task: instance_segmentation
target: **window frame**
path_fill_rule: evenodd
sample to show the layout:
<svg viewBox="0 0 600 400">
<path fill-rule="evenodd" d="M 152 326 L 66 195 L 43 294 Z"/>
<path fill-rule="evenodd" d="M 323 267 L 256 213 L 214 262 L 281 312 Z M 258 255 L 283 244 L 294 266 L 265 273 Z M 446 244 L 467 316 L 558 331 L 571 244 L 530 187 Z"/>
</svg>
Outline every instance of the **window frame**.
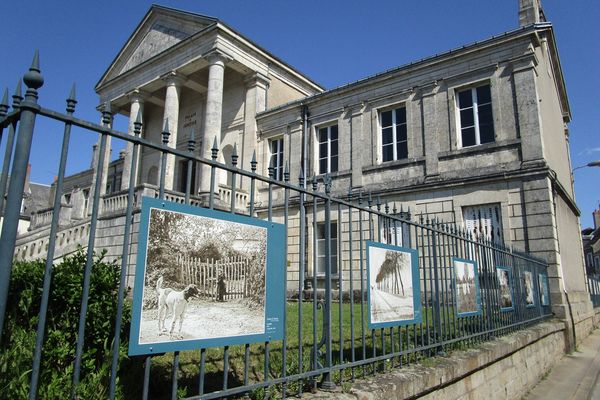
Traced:
<svg viewBox="0 0 600 400">
<path fill-rule="evenodd" d="M 456 122 L 457 140 L 458 148 L 468 148 L 496 142 L 496 131 L 494 125 L 493 100 L 492 95 L 492 83 L 488 81 L 486 82 L 480 82 L 467 86 L 454 89 L 456 117 Z M 473 113 L 473 127 L 475 131 L 475 144 L 469 145 L 463 145 L 463 130 L 461 114 L 461 110 L 471 108 Z M 481 143 L 480 119 L 479 117 L 480 113 L 479 108 L 488 105 L 490 108 L 490 122 L 492 129 L 492 140 L 487 142 Z M 478 102 L 477 89 L 481 88 L 487 86 L 489 87 L 490 97 L 489 102 L 481 104 Z M 460 94 L 467 91 L 471 91 L 471 106 L 461 108 L 460 99 L 459 100 Z M 472 127 L 470 125 L 464 129 Z"/>
<path fill-rule="evenodd" d="M 337 173 L 340 170 L 339 165 L 340 160 L 339 153 L 339 143 L 340 145 L 339 134 L 340 131 L 338 122 L 337 121 L 330 123 L 317 126 L 316 125 L 314 133 L 315 139 L 315 159 L 314 168 L 318 175 Z M 333 172 L 331 165 L 332 158 L 331 145 L 333 141 L 337 141 L 337 151 L 335 155 L 337 159 L 337 168 Z M 321 157 L 320 147 L 321 143 L 327 143 L 327 153 L 326 157 Z M 320 142 L 320 133 L 322 129 L 327 129 L 327 138 L 326 142 Z M 327 159 L 327 164 L 326 171 L 321 171 L 321 159 Z M 337 138 L 333 140 L 331 138 L 331 129 L 336 126 L 337 132 Z"/>
<path fill-rule="evenodd" d="M 314 271 L 313 269 L 313 274 L 318 277 L 322 277 L 326 275 L 325 266 L 325 259 L 326 255 L 324 250 L 322 257 L 319 253 L 320 246 L 328 239 L 325 236 L 325 226 L 326 222 L 317 222 L 316 225 L 315 239 L 316 251 L 316 257 L 313 261 Z M 331 247 L 331 277 L 337 277 L 339 273 L 338 268 L 338 256 L 339 258 L 338 249 L 339 241 L 338 234 L 338 228 L 337 221 L 330 221 Z M 321 260 L 323 260 L 323 270 L 321 271 L 319 267 L 321 264 Z M 323 238 L 319 233 L 322 227 Z"/>
<path fill-rule="evenodd" d="M 275 137 L 268 140 L 269 161 L 266 168 L 274 167 L 274 172 L 273 179 L 283 181 L 284 157 L 284 137 Z M 275 154 L 273 151 L 273 143 L 278 143 L 277 148 Z M 273 157 L 275 157 L 275 163 L 273 163 Z"/>
<path fill-rule="evenodd" d="M 487 203 L 464 205 L 461 207 L 462 217 L 465 229 L 469 233 L 473 235 L 477 233 L 472 230 L 476 227 L 470 228 L 468 221 L 473 221 L 472 224 L 476 226 L 478 232 L 483 233 L 487 240 L 489 240 L 495 243 L 505 243 L 505 234 L 504 229 L 505 221 L 503 221 L 502 202 L 492 202 Z M 491 210 L 490 219 L 491 223 L 490 226 L 491 230 L 489 233 L 480 231 L 482 228 L 481 221 L 485 221 L 487 215 L 485 209 Z M 467 219 L 469 209 L 478 210 L 480 215 L 483 209 L 483 215 L 481 215 L 475 220 Z M 494 211 L 498 213 L 497 218 L 498 226 L 494 226 L 494 222 L 492 218 Z M 498 231 L 498 236 L 494 231 L 495 227 Z"/>
<path fill-rule="evenodd" d="M 381 163 L 385 163 L 402 160 L 405 160 L 409 158 L 409 144 L 408 123 L 407 106 L 405 102 L 400 104 L 397 104 L 383 108 L 377 109 L 379 129 L 378 136 L 379 141 L 378 148 L 378 152 L 380 156 Z M 391 125 L 392 131 L 392 142 L 385 146 L 392 146 L 393 152 L 392 160 L 385 160 L 383 132 L 386 127 L 383 126 L 383 114 L 390 111 L 392 119 Z M 400 158 L 398 154 L 398 147 L 399 143 L 405 143 L 406 149 L 406 157 Z M 396 111 L 400 109 L 404 109 L 404 122 L 397 123 Z M 404 126 L 406 136 L 404 140 L 398 140 L 398 126 Z"/>
</svg>

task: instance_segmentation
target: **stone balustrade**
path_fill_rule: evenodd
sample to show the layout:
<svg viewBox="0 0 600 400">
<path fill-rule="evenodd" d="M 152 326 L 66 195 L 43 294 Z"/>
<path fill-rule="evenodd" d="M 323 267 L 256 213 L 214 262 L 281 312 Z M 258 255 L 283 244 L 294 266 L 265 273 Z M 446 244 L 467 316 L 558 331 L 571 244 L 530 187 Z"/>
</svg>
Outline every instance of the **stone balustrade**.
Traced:
<svg viewBox="0 0 600 400">
<path fill-rule="evenodd" d="M 239 189 L 236 189 L 235 194 L 235 202 L 234 200 L 235 209 L 239 211 L 244 211 L 248 208 L 249 197 L 248 193 Z M 232 190 L 228 186 L 219 185 L 218 191 L 219 197 L 222 203 L 227 204 L 231 204 Z"/>
</svg>

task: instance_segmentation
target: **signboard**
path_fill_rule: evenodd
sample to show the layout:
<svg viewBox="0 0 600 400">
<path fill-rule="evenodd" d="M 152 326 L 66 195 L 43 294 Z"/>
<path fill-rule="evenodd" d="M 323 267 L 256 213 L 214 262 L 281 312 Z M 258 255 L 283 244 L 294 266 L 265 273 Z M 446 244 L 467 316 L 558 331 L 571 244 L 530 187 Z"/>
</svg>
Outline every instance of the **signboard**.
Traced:
<svg viewBox="0 0 600 400">
<path fill-rule="evenodd" d="M 454 276 L 454 285 L 456 297 L 456 311 L 458 317 L 463 317 L 477 315 L 481 315 L 481 304 L 477 263 L 475 261 L 458 258 L 453 258 Z"/>
<path fill-rule="evenodd" d="M 549 306 L 550 304 L 549 292 L 548 283 L 548 279 L 546 275 L 539 272 L 538 277 L 538 281 L 540 297 L 541 305 L 544 306 Z"/>
<path fill-rule="evenodd" d="M 373 329 L 387 327 L 417 323 L 421 322 L 421 310 L 420 287 L 417 250 L 368 241 L 367 242 L 367 269 L 369 316 L 369 329 Z"/>
<path fill-rule="evenodd" d="M 524 281 L 525 297 L 525 301 L 526 307 L 535 307 L 535 298 L 534 291 L 533 276 L 532 272 L 528 271 L 523 272 Z"/>
<path fill-rule="evenodd" d="M 499 283 L 500 295 L 500 305 L 501 311 L 510 311 L 514 309 L 513 297 L 512 280 L 512 272 L 509 268 L 505 267 L 498 266 L 496 270 Z"/>
<path fill-rule="evenodd" d="M 277 340 L 284 336 L 285 289 L 283 283 L 285 275 L 285 229 L 283 225 L 243 216 L 150 198 L 143 198 L 141 214 L 129 350 L 129 355 L 138 355 Z"/>
</svg>

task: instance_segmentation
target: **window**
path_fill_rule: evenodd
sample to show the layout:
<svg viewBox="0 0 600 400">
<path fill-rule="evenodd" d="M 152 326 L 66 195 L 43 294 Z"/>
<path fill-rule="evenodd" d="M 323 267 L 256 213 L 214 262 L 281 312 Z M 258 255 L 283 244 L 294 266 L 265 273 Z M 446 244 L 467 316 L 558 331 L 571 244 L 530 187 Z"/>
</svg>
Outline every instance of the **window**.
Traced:
<svg viewBox="0 0 600 400">
<path fill-rule="evenodd" d="M 491 142 L 494 142 L 494 133 L 492 111 L 490 85 L 486 85 L 459 91 L 457 95 L 459 113 L 461 146 L 465 147 L 478 145 Z"/>
<path fill-rule="evenodd" d="M 486 205 L 463 207 L 463 216 L 467 231 L 476 236 L 483 235 L 488 240 L 495 242 L 503 242 L 503 239 L 500 204 L 490 204 Z"/>
<path fill-rule="evenodd" d="M 325 223 L 317 223 L 317 250 L 316 275 L 324 275 L 326 271 L 326 240 Z M 338 251 L 337 230 L 337 223 L 331 222 L 330 226 L 331 246 L 331 271 L 332 275 L 336 275 L 338 273 L 337 266 Z"/>
<path fill-rule="evenodd" d="M 394 245 L 398 246 L 402 246 L 408 242 L 409 229 L 408 225 L 394 219 L 384 217 L 380 219 L 380 242 L 382 243 Z M 405 218 L 408 217 L 404 214 L 392 214 L 392 216 L 400 218 Z"/>
<path fill-rule="evenodd" d="M 179 175 L 178 190 L 183 193 L 185 193 L 187 185 L 188 165 L 188 160 L 180 160 L 179 163 Z M 196 176 L 196 162 L 192 160 L 191 181 L 190 194 L 195 194 L 196 190 L 195 184 Z"/>
<path fill-rule="evenodd" d="M 319 128 L 317 132 L 318 150 L 318 173 L 321 174 L 329 173 L 338 171 L 338 125 L 331 125 L 323 128 Z"/>
<path fill-rule="evenodd" d="M 406 107 L 401 107 L 396 109 L 381 112 L 380 117 L 381 130 L 382 158 L 382 162 L 404 159 L 408 157 L 407 129 L 406 116 Z"/>
<path fill-rule="evenodd" d="M 279 180 L 283 180 L 283 138 L 279 139 L 269 140 L 270 157 L 269 166 L 274 168 L 274 179 Z"/>
</svg>

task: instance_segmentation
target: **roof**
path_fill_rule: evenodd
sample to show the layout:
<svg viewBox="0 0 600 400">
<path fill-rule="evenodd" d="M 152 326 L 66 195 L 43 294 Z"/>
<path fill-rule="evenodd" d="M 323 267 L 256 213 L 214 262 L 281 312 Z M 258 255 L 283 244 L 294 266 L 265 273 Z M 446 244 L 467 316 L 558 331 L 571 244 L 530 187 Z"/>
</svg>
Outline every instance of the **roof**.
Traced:
<svg viewBox="0 0 600 400">
<path fill-rule="evenodd" d="M 214 29 L 226 30 L 235 35 L 252 48 L 299 77 L 319 92 L 325 89 L 322 86 L 306 75 L 246 37 L 217 18 L 154 4 L 150 8 L 121 49 L 108 68 L 95 86 L 96 91 L 113 79 L 123 74 L 128 69 L 123 69 L 128 59 L 133 56 L 137 45 L 150 33 L 156 22 L 161 18 L 169 18 L 179 21 L 185 29 L 178 31 L 171 29 L 164 34 L 168 37 L 165 44 L 164 37 L 155 44 L 156 49 L 150 54 L 141 54 L 139 65 L 159 56 L 176 45 L 184 44 L 203 34 Z"/>
<path fill-rule="evenodd" d="M 438 54 L 392 68 L 384 71 L 332 89 L 310 96 L 283 104 L 277 107 L 263 111 L 257 116 L 267 115 L 274 112 L 304 104 L 325 97 L 351 90 L 359 86 L 370 83 L 379 79 L 385 79 L 392 75 L 404 72 L 414 68 L 443 61 L 450 57 L 455 57 L 475 50 L 482 47 L 490 46 L 505 40 L 522 36 L 537 32 L 544 31 L 552 32 L 552 24 L 548 22 L 543 22 L 526 26 L 505 32 L 500 35 L 496 35 L 484 40 L 478 41 Z M 554 56 L 556 62 L 552 64 L 558 71 L 555 75 L 558 80 L 557 84 L 559 93 L 561 97 L 561 104 L 570 118 L 570 111 L 563 77 L 556 48 L 556 44 L 552 35 L 551 46 Z"/>
</svg>

